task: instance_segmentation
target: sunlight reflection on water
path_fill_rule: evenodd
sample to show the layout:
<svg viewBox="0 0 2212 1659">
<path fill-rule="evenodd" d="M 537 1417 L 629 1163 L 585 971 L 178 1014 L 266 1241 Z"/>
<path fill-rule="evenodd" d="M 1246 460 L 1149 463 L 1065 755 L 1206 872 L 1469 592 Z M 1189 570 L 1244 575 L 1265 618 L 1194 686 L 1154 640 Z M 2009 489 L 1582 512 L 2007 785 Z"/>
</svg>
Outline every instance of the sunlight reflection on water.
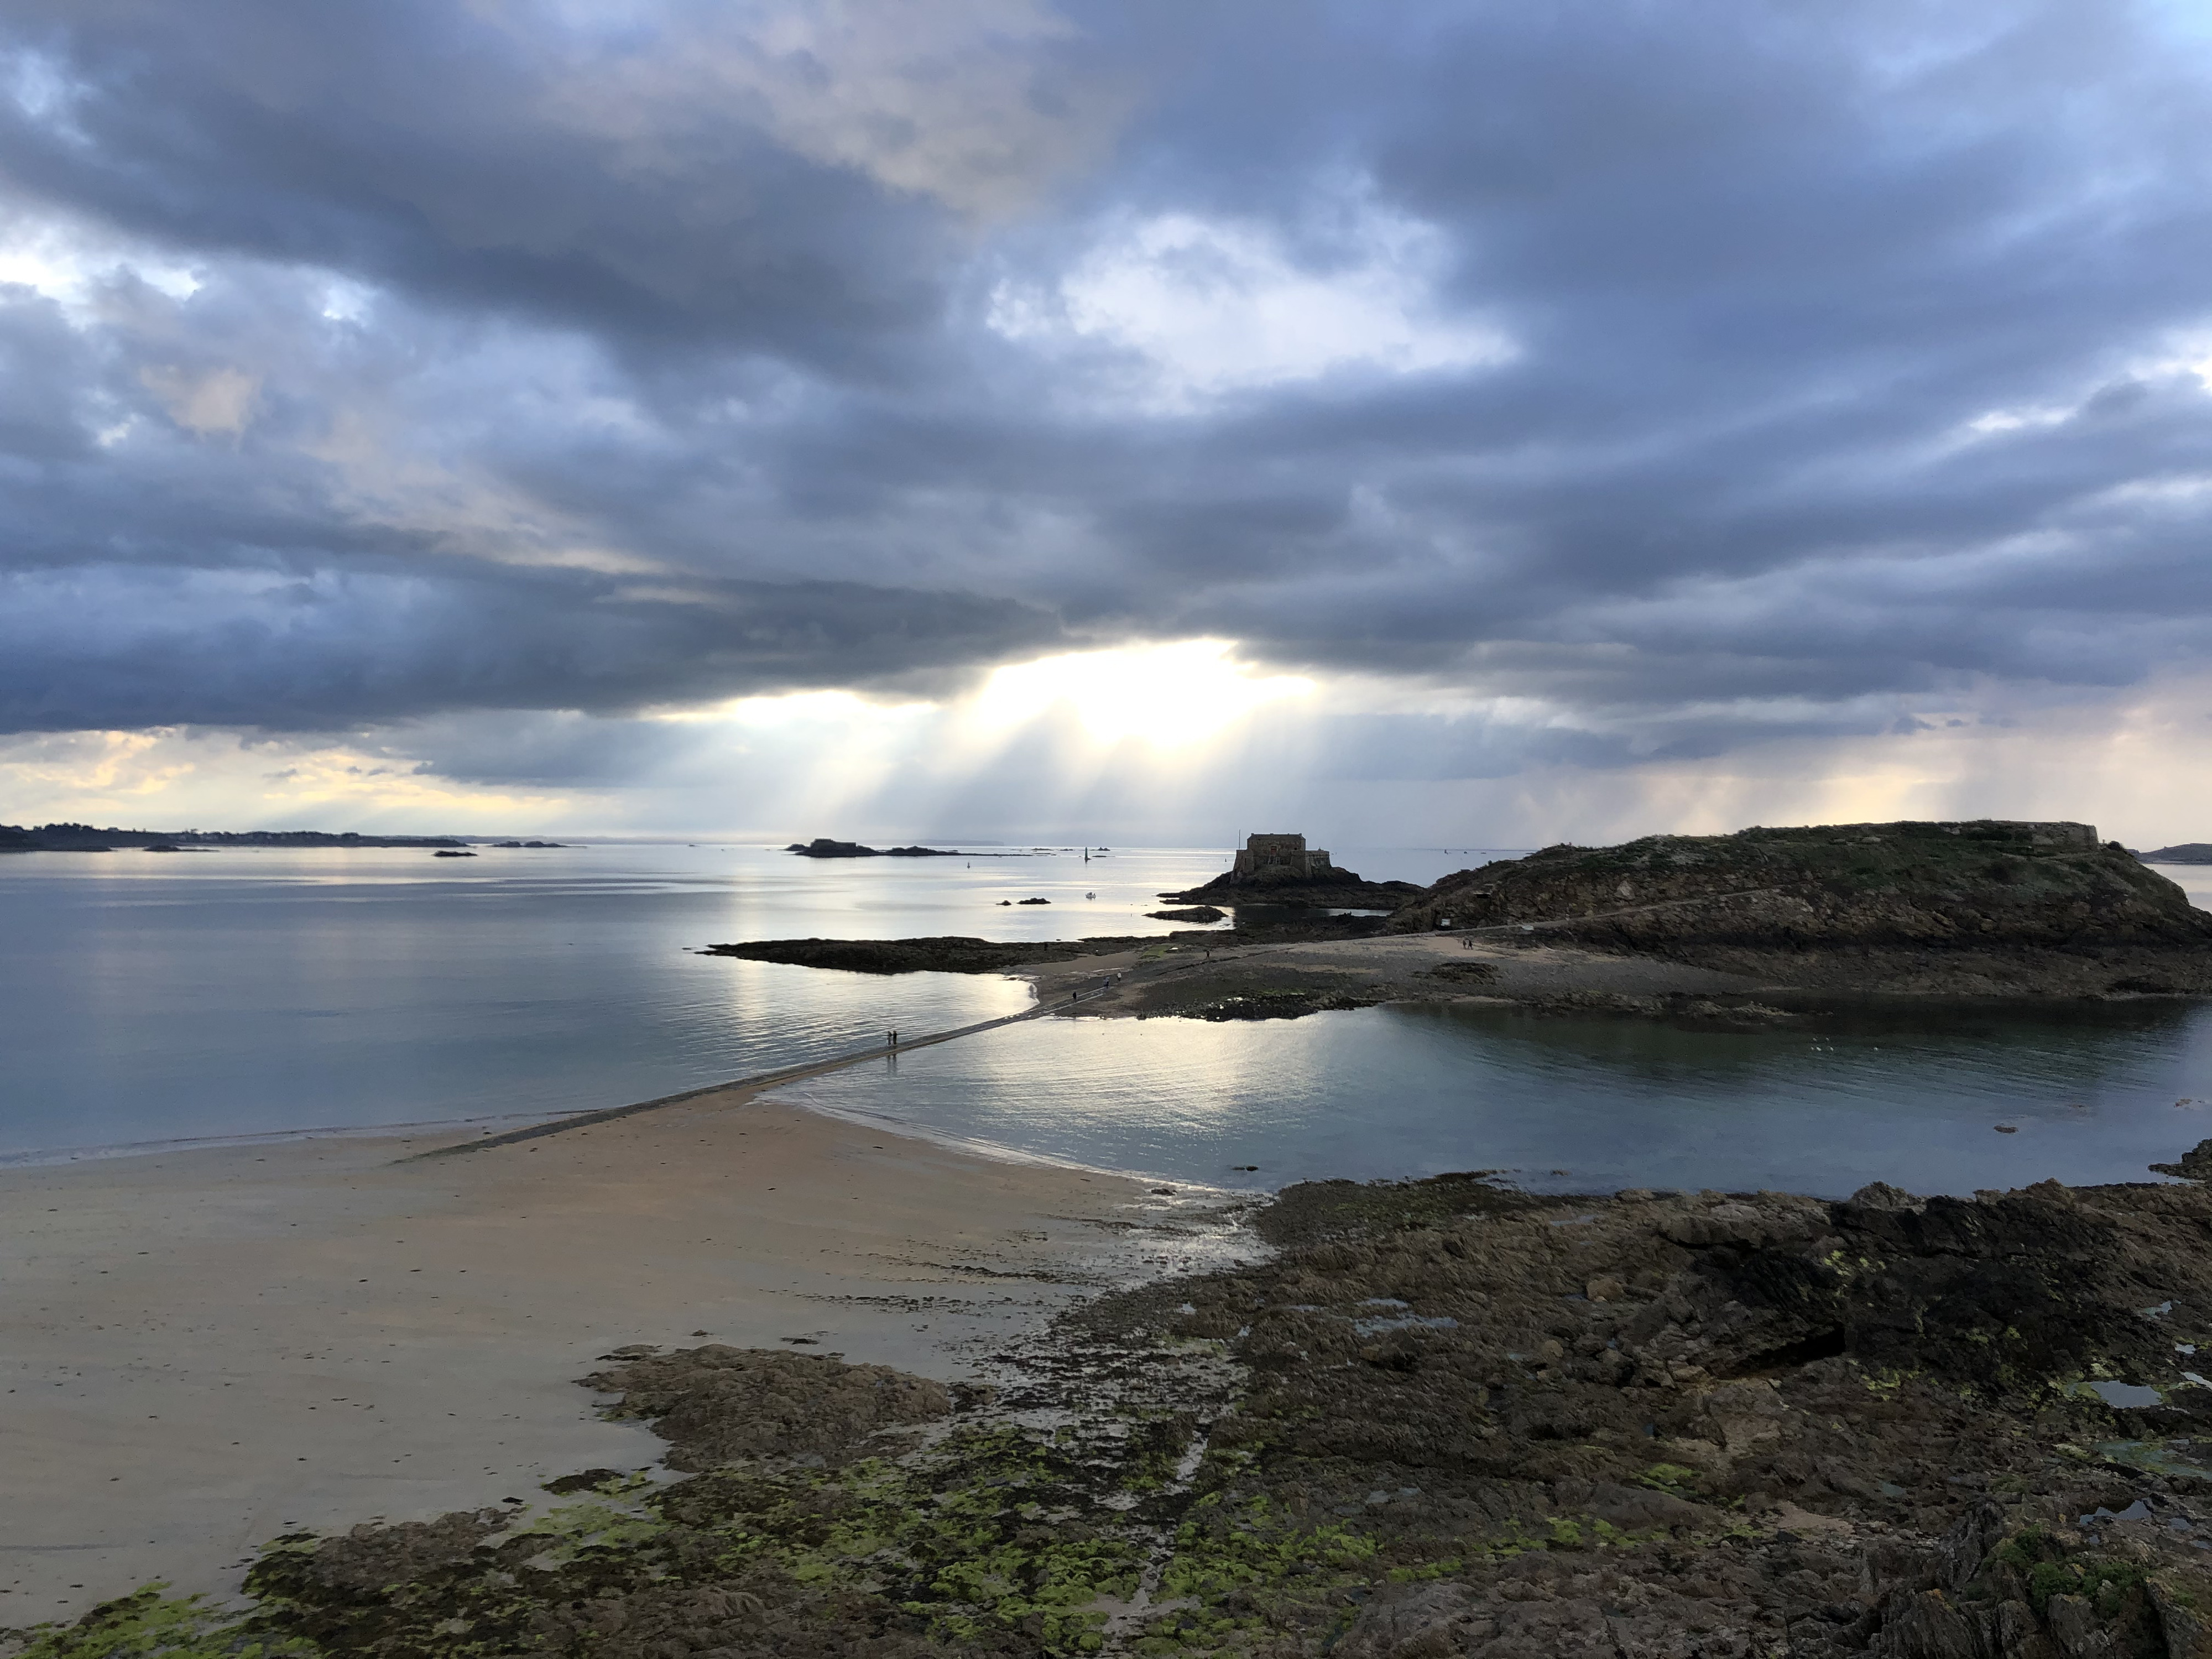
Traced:
<svg viewBox="0 0 2212 1659">
<path fill-rule="evenodd" d="M 1796 1190 L 1839 1195 L 1877 1178 L 1914 1190 L 1964 1192 L 2055 1176 L 2070 1182 L 2154 1179 L 2145 1171 L 2212 1132 L 2212 1008 L 2146 1001 L 2063 1014 L 2014 1006 L 1944 1011 L 1873 1006 L 1831 1028 L 1749 1033 L 1692 1031 L 1642 1020 L 1555 1020 L 1479 1007 L 1385 1008 L 1260 1023 L 1074 1020 L 1024 1025 L 779 1091 L 778 1097 L 981 1144 L 1175 1180 L 1236 1187 L 1494 1168 L 1547 1190 L 1608 1190 L 1626 1185 Z"/>
</svg>

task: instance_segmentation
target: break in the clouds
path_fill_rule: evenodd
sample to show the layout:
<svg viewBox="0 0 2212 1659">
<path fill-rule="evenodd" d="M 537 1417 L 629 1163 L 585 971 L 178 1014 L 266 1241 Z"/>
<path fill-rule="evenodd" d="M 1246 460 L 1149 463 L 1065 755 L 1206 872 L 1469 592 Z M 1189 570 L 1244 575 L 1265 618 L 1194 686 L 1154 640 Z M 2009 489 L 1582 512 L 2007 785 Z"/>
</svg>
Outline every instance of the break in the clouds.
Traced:
<svg viewBox="0 0 2212 1659">
<path fill-rule="evenodd" d="M 1145 662 L 1145 646 L 1229 641 L 1245 686 L 1304 683 L 1298 739 L 1259 737 L 1271 775 L 1431 782 L 1715 761 L 1777 741 L 1856 743 L 2112 700 L 2201 665 L 2212 644 L 2212 52 L 2180 9 L 2118 0 L 1657 9 L 1622 0 L 1405 5 L 517 0 L 290 8 L 258 0 L 19 0 L 0 26 L 0 732 L 213 731 L 407 761 L 398 775 L 617 796 L 688 767 L 775 769 L 714 720 L 667 717 L 799 693 L 858 692 L 891 743 L 903 708 L 985 706 L 1024 662 Z"/>
</svg>

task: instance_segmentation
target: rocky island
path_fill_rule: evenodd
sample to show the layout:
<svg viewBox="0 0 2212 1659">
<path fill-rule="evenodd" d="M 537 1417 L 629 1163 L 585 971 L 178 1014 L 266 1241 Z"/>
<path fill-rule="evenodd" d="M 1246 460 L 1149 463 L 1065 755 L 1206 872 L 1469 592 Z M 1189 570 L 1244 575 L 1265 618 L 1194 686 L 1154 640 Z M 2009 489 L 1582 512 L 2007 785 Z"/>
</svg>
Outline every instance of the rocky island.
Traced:
<svg viewBox="0 0 2212 1659">
<path fill-rule="evenodd" d="M 2194 907 L 2183 890 L 2084 823 L 1987 821 L 1913 822 L 1747 830 L 1724 836 L 1651 836 L 1610 848 L 1556 847 L 1444 878 L 1391 917 L 1390 929 L 1537 930 L 1547 939 L 1698 966 L 1765 983 L 1807 988 L 1995 994 L 2195 994 L 2212 990 L 2212 915 Z"/>
<path fill-rule="evenodd" d="M 1395 911 L 1421 894 L 1417 884 L 1398 881 L 1370 883 L 1354 872 L 1334 866 L 1327 850 L 1307 848 L 1304 834 L 1254 834 L 1235 856 L 1231 869 L 1196 888 L 1159 896 L 1177 904 Z"/>
<path fill-rule="evenodd" d="M 809 843 L 791 843 L 784 850 L 801 856 L 817 859 L 850 859 L 876 857 L 945 857 L 959 856 L 957 853 L 918 846 L 899 847 L 882 850 L 853 842 L 842 842 L 825 837 L 818 837 Z"/>
</svg>

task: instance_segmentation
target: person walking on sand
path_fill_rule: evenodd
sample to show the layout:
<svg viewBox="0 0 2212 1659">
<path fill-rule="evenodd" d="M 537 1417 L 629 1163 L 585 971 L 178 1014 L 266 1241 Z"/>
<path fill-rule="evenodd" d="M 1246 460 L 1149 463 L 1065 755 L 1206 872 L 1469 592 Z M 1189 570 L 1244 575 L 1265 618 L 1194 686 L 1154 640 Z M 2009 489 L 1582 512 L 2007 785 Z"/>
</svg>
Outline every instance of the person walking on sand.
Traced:
<svg viewBox="0 0 2212 1659">
<path fill-rule="evenodd" d="M 888 1032 L 886 1045 L 888 1048 L 896 1048 L 898 1042 L 897 1030 L 893 1029 Z"/>
</svg>

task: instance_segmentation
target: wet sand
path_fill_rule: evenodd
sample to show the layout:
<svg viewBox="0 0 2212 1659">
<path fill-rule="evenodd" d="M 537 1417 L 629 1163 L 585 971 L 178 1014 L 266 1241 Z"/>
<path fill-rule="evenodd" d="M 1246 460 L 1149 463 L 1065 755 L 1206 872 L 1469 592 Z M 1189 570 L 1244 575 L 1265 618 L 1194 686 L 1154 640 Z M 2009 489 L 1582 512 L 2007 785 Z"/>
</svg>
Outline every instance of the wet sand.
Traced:
<svg viewBox="0 0 2212 1659">
<path fill-rule="evenodd" d="M 577 1378 L 612 1346 L 716 1341 L 844 1355 L 947 1378 L 969 1375 L 1002 1336 L 1097 1285 L 1190 1262 L 1189 1204 L 1116 1177 L 985 1159 L 729 1092 L 538 1139 L 419 1160 L 441 1138 L 327 1139 L 177 1152 L 0 1172 L 0 1627 L 67 1616 L 157 1577 L 186 1590 L 231 1591 L 256 1547 L 281 1534 L 544 1498 L 538 1482 L 586 1468 L 652 1466 L 661 1444 L 641 1428 L 599 1421 Z"/>
</svg>

